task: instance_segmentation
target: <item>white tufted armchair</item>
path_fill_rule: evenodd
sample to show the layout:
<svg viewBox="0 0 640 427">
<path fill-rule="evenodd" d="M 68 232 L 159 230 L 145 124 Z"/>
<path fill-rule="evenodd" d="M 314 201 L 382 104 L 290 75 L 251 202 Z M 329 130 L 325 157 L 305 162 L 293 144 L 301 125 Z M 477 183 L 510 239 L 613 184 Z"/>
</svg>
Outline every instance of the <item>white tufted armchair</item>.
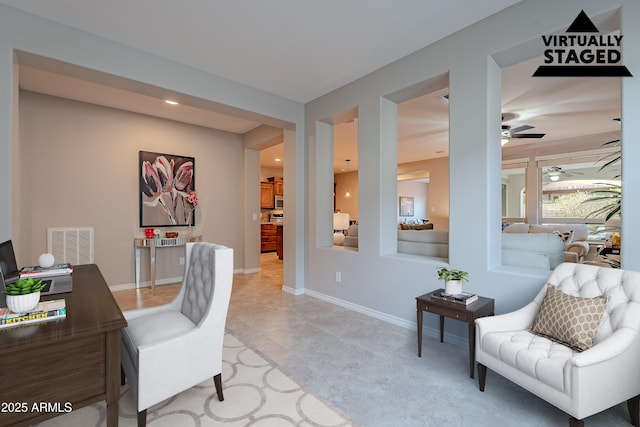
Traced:
<svg viewBox="0 0 640 427">
<path fill-rule="evenodd" d="M 123 374 L 127 379 L 137 403 L 138 427 L 146 426 L 146 409 L 156 404 L 213 377 L 219 401 L 223 400 L 221 372 L 224 331 L 232 284 L 233 264 L 233 249 L 209 243 L 186 243 L 186 269 L 181 289 L 173 301 L 166 305 L 124 312 L 128 325 L 122 332 L 121 359 Z"/>
<path fill-rule="evenodd" d="M 519 310 L 499 316 L 476 319 L 476 355 L 480 390 L 484 391 L 487 367 L 569 414 L 571 426 L 583 426 L 585 418 L 626 401 L 632 424 L 638 427 L 640 392 L 640 273 L 573 263 L 563 263 L 555 268 L 547 282 L 558 287 L 564 294 L 586 298 L 609 296 L 605 311 L 597 327 L 592 347 L 580 352 L 544 337 L 532 334 L 529 330 L 540 309 L 548 287 L 546 284 L 532 302 Z"/>
</svg>

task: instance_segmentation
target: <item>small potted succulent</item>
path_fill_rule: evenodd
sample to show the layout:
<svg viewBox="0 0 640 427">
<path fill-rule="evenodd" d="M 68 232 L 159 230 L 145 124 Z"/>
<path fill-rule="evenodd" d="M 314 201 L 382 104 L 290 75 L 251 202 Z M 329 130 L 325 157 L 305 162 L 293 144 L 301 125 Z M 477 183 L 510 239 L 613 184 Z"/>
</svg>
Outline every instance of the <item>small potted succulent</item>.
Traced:
<svg viewBox="0 0 640 427">
<path fill-rule="evenodd" d="M 460 270 L 443 268 L 437 269 L 438 279 L 445 281 L 445 293 L 450 295 L 453 294 L 458 294 L 462 293 L 462 284 L 468 282 L 468 274 L 470 273 Z"/>
<path fill-rule="evenodd" d="M 27 278 L 19 278 L 13 283 L 6 285 L 4 292 L 6 299 L 7 307 L 12 311 L 16 313 L 26 313 L 32 311 L 39 303 L 41 290 L 45 287 L 45 283 L 41 279 Z"/>
</svg>

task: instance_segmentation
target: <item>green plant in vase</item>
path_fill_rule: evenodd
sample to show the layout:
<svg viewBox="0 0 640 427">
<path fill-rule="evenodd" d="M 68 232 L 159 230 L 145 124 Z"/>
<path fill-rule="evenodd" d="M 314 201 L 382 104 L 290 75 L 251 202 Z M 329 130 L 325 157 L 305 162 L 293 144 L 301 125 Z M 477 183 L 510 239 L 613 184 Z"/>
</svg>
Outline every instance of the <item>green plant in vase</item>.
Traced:
<svg viewBox="0 0 640 427">
<path fill-rule="evenodd" d="M 6 296 L 7 307 L 12 311 L 16 313 L 26 313 L 34 309 L 37 305 L 40 299 L 40 293 L 46 284 L 41 279 L 27 278 L 19 278 L 13 283 L 7 285 L 3 291 Z"/>
<path fill-rule="evenodd" d="M 458 294 L 462 293 L 462 284 L 468 283 L 468 279 L 469 273 L 465 271 L 454 269 L 441 268 L 437 270 L 438 279 L 445 281 L 445 293 L 450 294 Z"/>
</svg>

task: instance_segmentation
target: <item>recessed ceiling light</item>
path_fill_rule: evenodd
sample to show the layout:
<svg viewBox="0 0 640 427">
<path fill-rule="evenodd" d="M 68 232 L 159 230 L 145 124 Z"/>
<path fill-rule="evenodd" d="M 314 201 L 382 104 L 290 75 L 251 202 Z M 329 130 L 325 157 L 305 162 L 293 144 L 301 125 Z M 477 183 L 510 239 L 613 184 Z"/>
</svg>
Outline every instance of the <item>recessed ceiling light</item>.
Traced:
<svg viewBox="0 0 640 427">
<path fill-rule="evenodd" d="M 165 99 L 164 102 L 171 105 L 178 105 L 178 102 L 176 101 L 171 100 L 167 99 Z"/>
</svg>

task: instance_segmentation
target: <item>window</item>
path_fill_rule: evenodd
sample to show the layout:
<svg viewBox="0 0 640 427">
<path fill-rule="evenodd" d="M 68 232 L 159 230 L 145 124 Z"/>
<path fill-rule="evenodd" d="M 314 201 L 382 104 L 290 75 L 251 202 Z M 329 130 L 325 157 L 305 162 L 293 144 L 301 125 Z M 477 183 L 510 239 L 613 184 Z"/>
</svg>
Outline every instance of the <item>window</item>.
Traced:
<svg viewBox="0 0 640 427">
<path fill-rule="evenodd" d="M 503 164 L 502 173 L 502 213 L 503 221 L 524 222 L 526 215 L 526 168 L 520 163 L 514 164 Z"/>
<path fill-rule="evenodd" d="M 619 191 L 622 182 L 616 173 L 606 168 L 601 170 L 603 155 L 592 155 L 577 158 L 551 159 L 538 162 L 541 179 L 540 196 L 540 216 L 544 222 L 579 222 L 601 224 L 606 221 L 606 209 L 602 209 L 615 200 L 615 194 L 611 193 L 614 197 L 610 200 L 592 200 L 601 194 L 597 191 Z"/>
</svg>

